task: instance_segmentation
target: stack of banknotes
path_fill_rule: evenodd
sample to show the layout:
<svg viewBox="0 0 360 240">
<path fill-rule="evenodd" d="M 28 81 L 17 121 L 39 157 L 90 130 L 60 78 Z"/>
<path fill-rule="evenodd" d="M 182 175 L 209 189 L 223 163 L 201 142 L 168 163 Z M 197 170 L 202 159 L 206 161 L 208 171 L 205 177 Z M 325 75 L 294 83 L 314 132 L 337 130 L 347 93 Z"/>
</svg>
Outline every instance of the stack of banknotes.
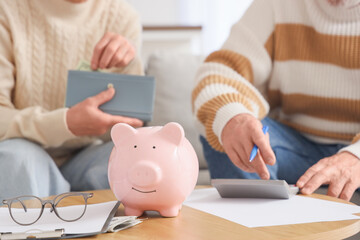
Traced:
<svg viewBox="0 0 360 240">
<path fill-rule="evenodd" d="M 138 224 L 142 222 L 143 220 L 144 219 L 139 219 L 135 216 L 116 216 L 118 217 L 113 217 L 113 219 L 111 221 L 107 230 L 107 232 L 116 232 L 129 228 Z"/>
</svg>

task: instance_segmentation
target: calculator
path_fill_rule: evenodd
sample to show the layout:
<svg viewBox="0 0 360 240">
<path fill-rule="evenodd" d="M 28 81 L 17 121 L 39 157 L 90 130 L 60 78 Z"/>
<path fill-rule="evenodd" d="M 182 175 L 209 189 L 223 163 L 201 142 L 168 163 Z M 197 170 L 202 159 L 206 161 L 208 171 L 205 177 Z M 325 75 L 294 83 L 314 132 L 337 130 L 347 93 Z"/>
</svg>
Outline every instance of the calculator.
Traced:
<svg viewBox="0 0 360 240">
<path fill-rule="evenodd" d="M 290 185 L 284 180 L 272 180 L 250 179 L 212 179 L 211 183 L 217 190 L 222 198 L 262 198 L 283 199 L 287 199 L 299 192 L 299 188 L 294 185 Z"/>
</svg>

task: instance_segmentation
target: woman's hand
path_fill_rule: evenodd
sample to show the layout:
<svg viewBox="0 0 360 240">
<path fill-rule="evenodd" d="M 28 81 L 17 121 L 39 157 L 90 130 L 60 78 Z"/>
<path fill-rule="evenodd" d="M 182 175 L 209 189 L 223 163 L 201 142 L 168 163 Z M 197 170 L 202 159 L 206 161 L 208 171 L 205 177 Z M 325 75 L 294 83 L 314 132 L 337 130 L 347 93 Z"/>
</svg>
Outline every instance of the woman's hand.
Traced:
<svg viewBox="0 0 360 240">
<path fill-rule="evenodd" d="M 134 58 L 136 54 L 135 48 L 127 39 L 120 35 L 115 33 L 107 32 L 102 38 L 95 46 L 91 62 L 91 67 L 94 71 L 99 68 L 104 69 L 115 67 L 124 67 L 128 65 Z"/>
<path fill-rule="evenodd" d="M 75 105 L 68 110 L 66 117 L 67 124 L 69 129 L 74 135 L 79 136 L 98 136 L 103 134 L 107 132 L 107 130 L 117 123 L 126 123 L 134 127 L 139 127 L 143 125 L 142 121 L 138 119 L 125 117 L 121 116 L 112 115 L 105 113 L 99 109 L 99 106 L 111 100 L 115 94 L 115 88 L 110 88 Z"/>
</svg>

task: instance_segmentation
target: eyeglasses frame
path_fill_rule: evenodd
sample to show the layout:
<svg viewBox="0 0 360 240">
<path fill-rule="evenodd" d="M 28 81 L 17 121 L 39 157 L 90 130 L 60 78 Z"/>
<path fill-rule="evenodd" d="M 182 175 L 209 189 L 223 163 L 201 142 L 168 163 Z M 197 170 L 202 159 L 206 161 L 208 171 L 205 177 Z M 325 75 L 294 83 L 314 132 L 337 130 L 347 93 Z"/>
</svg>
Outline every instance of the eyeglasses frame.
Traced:
<svg viewBox="0 0 360 240">
<path fill-rule="evenodd" d="M 41 217 L 43 213 L 46 204 L 51 204 L 51 210 L 49 211 L 54 211 L 57 217 L 66 222 L 73 222 L 78 220 L 85 214 L 87 207 L 87 200 L 92 197 L 93 197 L 93 193 L 71 192 L 66 192 L 68 193 L 63 193 L 55 196 L 54 199 L 47 200 L 43 200 L 40 198 L 36 196 L 32 195 L 25 195 L 3 200 L 3 204 L 6 204 L 8 207 L 10 215 L 14 222 L 15 222 L 20 225 L 24 226 L 28 226 L 33 224 L 37 222 Z M 16 200 L 20 202 L 25 210 L 26 212 L 26 207 L 21 200 L 18 199 L 23 198 L 25 197 L 30 197 L 38 199 L 41 203 L 42 207 L 39 216 L 36 220 L 31 223 L 26 223 L 26 224 L 18 222 L 13 216 L 12 213 L 11 208 L 11 204 Z M 85 201 L 85 207 L 83 213 L 78 218 L 71 220 L 67 220 L 60 217 L 56 209 L 57 204 L 63 199 L 66 197 L 70 197 L 72 196 L 83 196 Z"/>
</svg>

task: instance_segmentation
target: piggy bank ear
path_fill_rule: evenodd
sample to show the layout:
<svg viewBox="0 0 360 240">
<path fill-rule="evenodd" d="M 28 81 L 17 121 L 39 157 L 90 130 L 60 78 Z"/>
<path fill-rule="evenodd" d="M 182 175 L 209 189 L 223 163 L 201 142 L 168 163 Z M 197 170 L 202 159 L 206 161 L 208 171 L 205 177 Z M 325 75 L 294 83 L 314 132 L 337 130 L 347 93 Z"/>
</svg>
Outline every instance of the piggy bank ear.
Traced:
<svg viewBox="0 0 360 240">
<path fill-rule="evenodd" d="M 111 130 L 111 136 L 113 143 L 114 141 L 115 146 L 119 146 L 121 142 L 122 142 L 127 139 L 128 139 L 128 137 L 135 135 L 137 132 L 138 131 L 129 125 L 124 123 L 119 123 L 115 125 L 114 125 Z"/>
<path fill-rule="evenodd" d="M 184 131 L 181 125 L 177 123 L 173 122 L 169 122 L 171 123 L 166 124 L 159 132 L 162 137 L 166 139 L 172 143 L 176 145 L 179 145 L 185 136 Z"/>
</svg>

